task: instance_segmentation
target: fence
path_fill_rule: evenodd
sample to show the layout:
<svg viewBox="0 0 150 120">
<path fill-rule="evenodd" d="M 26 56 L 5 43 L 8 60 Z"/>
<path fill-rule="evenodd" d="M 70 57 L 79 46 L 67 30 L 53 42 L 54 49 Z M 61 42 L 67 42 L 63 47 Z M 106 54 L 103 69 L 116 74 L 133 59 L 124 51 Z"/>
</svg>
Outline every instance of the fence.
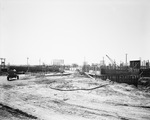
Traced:
<svg viewBox="0 0 150 120">
<path fill-rule="evenodd" d="M 124 83 L 131 84 L 137 86 L 138 84 L 138 80 L 140 76 L 138 75 L 90 75 L 97 78 L 101 78 L 103 80 L 109 79 L 109 80 L 120 83 Z"/>
</svg>

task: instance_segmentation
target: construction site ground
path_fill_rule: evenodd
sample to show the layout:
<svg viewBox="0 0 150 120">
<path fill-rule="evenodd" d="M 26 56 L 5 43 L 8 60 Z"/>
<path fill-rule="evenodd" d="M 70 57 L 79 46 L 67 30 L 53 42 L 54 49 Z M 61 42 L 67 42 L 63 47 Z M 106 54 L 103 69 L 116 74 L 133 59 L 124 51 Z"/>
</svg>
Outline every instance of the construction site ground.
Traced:
<svg viewBox="0 0 150 120">
<path fill-rule="evenodd" d="M 6 76 L 0 76 L 0 120 L 61 120 L 150 120 L 150 92 L 148 91 L 139 89 L 134 86 L 123 83 L 118 83 L 112 82 L 108 80 L 104 81 L 100 79 L 89 78 L 81 75 L 76 72 L 69 75 L 63 76 L 65 75 L 55 75 L 51 74 L 43 75 L 38 73 L 36 74 L 31 74 L 21 75 L 19 80 L 14 79 L 10 81 L 7 81 Z"/>
</svg>

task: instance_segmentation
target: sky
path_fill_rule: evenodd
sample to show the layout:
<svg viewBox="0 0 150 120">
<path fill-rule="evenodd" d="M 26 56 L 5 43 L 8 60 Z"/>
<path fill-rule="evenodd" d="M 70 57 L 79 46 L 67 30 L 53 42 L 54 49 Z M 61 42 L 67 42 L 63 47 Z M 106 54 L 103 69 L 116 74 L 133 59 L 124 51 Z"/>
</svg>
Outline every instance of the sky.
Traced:
<svg viewBox="0 0 150 120">
<path fill-rule="evenodd" d="M 104 59 L 106 63 L 110 63 L 110 60 L 105 56 L 108 55 L 112 59 L 116 61 L 116 63 L 125 62 L 126 53 L 128 62 L 131 60 L 149 60 L 150 58 L 150 12 L 150 0 L 0 0 L 0 58 L 6 58 L 6 64 L 15 64 L 20 65 L 27 64 L 27 57 L 29 64 L 34 65 L 41 64 L 39 63 L 51 64 L 53 59 L 64 59 L 65 64 L 69 64 L 76 63 L 82 65 L 85 60 L 90 64 L 93 63 L 100 63 L 100 61 Z"/>
</svg>

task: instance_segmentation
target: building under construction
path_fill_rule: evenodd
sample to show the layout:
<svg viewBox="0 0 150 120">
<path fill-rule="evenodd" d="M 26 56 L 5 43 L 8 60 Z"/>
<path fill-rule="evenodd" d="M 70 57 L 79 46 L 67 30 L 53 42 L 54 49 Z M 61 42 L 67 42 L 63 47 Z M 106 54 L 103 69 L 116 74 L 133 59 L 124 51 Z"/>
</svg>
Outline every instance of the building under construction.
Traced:
<svg viewBox="0 0 150 120">
<path fill-rule="evenodd" d="M 109 66 L 103 65 L 99 66 L 101 67 L 95 66 L 93 69 L 93 66 L 87 65 L 83 65 L 83 69 L 82 69 L 83 71 L 88 73 L 90 75 L 94 77 L 98 77 L 104 80 L 109 79 L 112 81 L 118 82 L 121 83 L 133 84 L 133 85 L 137 86 L 139 78 L 142 77 L 150 77 L 150 73 L 149 62 L 146 63 L 145 66 L 141 66 L 141 60 L 134 60 L 130 61 L 129 67 L 126 63 L 126 65 L 122 65 L 118 66 L 108 55 L 106 55 L 111 62 L 112 64 L 107 65 Z"/>
</svg>

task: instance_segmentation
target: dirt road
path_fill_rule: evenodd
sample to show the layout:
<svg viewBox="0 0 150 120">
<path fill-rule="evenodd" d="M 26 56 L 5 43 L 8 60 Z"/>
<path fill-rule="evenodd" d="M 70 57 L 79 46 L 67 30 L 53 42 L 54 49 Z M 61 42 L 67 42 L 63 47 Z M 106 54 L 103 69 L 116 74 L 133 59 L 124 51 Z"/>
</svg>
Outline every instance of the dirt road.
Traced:
<svg viewBox="0 0 150 120">
<path fill-rule="evenodd" d="M 38 118 L 36 117 L 35 117 L 26 113 L 23 112 L 17 109 L 10 108 L 9 106 L 6 106 L 2 104 L 0 104 L 0 120 L 34 120 Z"/>
<path fill-rule="evenodd" d="M 37 119 L 37 117 L 35 117 L 24 112 L 19 110 L 20 109 L 15 109 L 8 106 L 7 107 L 7 102 L 6 105 L 4 101 L 4 104 L 0 102 L 0 120 L 30 120 Z M 21 82 L 21 83 L 24 81 L 19 81 L 15 82 L 17 81 L 14 79 L 11 81 L 7 81 L 7 77 L 5 76 L 0 76 L 0 86 L 6 86 L 15 85 L 17 82 Z M 20 77 L 21 79 L 25 77 L 25 75 L 20 75 Z M 2 92 L 1 90 L 1 94 L 3 94 Z M 27 82 L 26 80 L 25 82 Z M 1 99 L 3 99 L 2 97 Z"/>
<path fill-rule="evenodd" d="M 150 120 L 150 92 L 144 92 L 139 90 L 135 87 L 130 85 L 124 84 L 119 84 L 115 83 L 113 84 L 108 81 L 103 81 L 99 79 L 95 80 L 78 75 L 74 74 L 69 76 L 48 76 L 46 77 L 38 75 L 39 76 L 20 76 L 20 80 L 7 81 L 5 77 L 0 77 L 0 103 L 10 106 L 11 108 L 18 109 L 24 112 L 37 117 L 38 119 L 45 120 L 104 120 Z"/>
</svg>

